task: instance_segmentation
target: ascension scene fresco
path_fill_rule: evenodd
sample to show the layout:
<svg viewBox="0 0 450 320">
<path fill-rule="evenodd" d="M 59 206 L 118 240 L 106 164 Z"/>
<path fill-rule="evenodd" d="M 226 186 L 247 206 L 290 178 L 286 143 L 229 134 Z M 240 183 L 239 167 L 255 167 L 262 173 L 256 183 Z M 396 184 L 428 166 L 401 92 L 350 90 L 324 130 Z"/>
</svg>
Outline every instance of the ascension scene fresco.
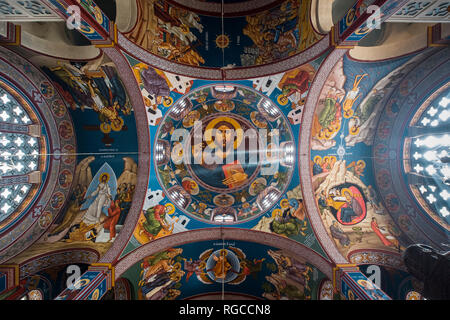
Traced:
<svg viewBox="0 0 450 320">
<path fill-rule="evenodd" d="M 223 241 L 217 240 L 187 244 L 148 256 L 138 263 L 129 268 L 121 277 L 129 280 L 133 287 L 136 299 L 143 300 L 164 300 L 187 299 L 208 294 L 221 292 L 223 285 L 226 292 L 232 292 L 241 297 L 250 297 L 263 298 L 271 300 L 316 300 L 320 294 L 321 284 L 328 279 L 318 268 L 302 258 L 293 256 L 285 251 L 276 248 L 243 241 Z"/>
</svg>

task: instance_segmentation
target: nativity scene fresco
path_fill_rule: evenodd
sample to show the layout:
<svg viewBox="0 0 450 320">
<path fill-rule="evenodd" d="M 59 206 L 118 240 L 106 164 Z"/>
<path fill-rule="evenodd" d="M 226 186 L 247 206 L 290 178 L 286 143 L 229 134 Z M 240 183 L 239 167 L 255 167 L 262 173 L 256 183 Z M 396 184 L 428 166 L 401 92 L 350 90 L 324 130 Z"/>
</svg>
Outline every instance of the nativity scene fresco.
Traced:
<svg viewBox="0 0 450 320">
<path fill-rule="evenodd" d="M 303 51 L 317 43 L 323 37 L 314 30 L 310 21 L 310 9 L 311 1 L 304 0 L 300 1 L 289 0 L 265 11 L 244 17 L 226 17 L 225 32 L 221 31 L 221 18 L 217 16 L 208 16 L 188 11 L 164 0 L 138 0 L 139 12 L 142 17 L 126 36 L 133 42 L 149 52 L 175 62 L 195 66 L 222 67 L 224 63 L 228 66 L 251 66 L 264 64 L 284 59 Z M 222 60 L 222 49 L 226 53 Z"/>
<path fill-rule="evenodd" d="M 227 291 L 243 294 L 261 299 L 278 300 L 314 300 L 318 299 L 320 283 L 327 278 L 319 269 L 302 258 L 294 257 L 281 250 L 259 244 L 240 241 L 206 241 L 198 243 L 187 244 L 145 257 L 142 261 L 128 269 L 122 276 L 132 283 L 137 297 L 141 300 L 166 300 L 185 299 L 200 294 L 220 292 L 223 285 Z"/>
<path fill-rule="evenodd" d="M 315 113 L 312 131 L 311 169 L 313 177 L 313 186 L 318 208 L 325 226 L 342 254 L 346 257 L 350 252 L 363 248 L 383 249 L 398 252 L 404 250 L 401 231 L 388 214 L 388 210 L 377 193 L 375 185 L 383 182 L 383 177 L 374 177 L 372 173 L 372 151 L 376 155 L 379 151 L 373 150 L 372 146 L 378 120 L 385 101 L 395 85 L 406 73 L 409 67 L 417 57 L 411 56 L 387 62 L 380 62 L 375 65 L 351 60 L 348 56 L 344 56 L 334 67 L 323 87 Z"/>
</svg>

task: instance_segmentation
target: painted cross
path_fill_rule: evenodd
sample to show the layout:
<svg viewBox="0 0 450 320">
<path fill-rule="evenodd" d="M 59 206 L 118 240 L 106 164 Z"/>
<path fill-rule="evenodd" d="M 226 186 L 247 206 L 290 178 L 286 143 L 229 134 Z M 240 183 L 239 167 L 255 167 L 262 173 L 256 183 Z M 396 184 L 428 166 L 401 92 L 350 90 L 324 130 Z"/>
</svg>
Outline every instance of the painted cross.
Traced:
<svg viewBox="0 0 450 320">
<path fill-rule="evenodd" d="M 34 208 L 33 207 L 32 213 L 32 217 L 35 219 L 39 217 L 42 213 L 43 206 L 41 205 L 39 205 Z"/>
</svg>

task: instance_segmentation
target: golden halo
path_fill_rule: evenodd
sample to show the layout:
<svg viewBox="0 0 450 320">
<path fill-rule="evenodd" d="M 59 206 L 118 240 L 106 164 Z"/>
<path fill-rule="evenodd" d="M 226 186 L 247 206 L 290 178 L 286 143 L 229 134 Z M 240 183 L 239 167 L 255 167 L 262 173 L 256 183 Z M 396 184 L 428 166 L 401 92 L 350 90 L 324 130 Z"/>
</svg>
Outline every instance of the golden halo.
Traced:
<svg viewBox="0 0 450 320">
<path fill-rule="evenodd" d="M 107 123 L 104 122 L 100 124 L 100 128 L 101 132 L 106 134 L 111 132 L 111 125 Z"/>
<path fill-rule="evenodd" d="M 362 286 L 369 289 L 373 289 L 374 287 L 373 283 L 369 281 L 362 279 L 360 279 L 356 282 Z"/>
<path fill-rule="evenodd" d="M 348 188 L 344 188 L 342 189 L 341 190 L 341 195 L 344 195 L 345 192 L 348 192 L 350 195 L 351 196 L 353 197 L 353 192 Z"/>
<path fill-rule="evenodd" d="M 95 18 L 97 22 L 101 25 L 103 24 L 103 16 L 100 8 L 96 6 L 95 5 L 94 12 Z"/>
<path fill-rule="evenodd" d="M 175 208 L 173 204 L 171 203 L 167 203 L 165 206 L 165 207 L 167 211 L 165 212 L 169 215 L 171 215 L 175 212 Z"/>
<path fill-rule="evenodd" d="M 322 161 L 322 160 L 321 156 L 317 155 L 316 157 L 315 155 L 313 162 L 316 163 L 318 159 L 319 160 L 320 160 L 321 163 Z"/>
<path fill-rule="evenodd" d="M 116 124 L 115 121 L 111 122 L 111 129 L 115 131 L 121 131 L 123 127 L 124 122 L 123 118 L 119 117 L 118 120 L 119 120 L 119 124 Z"/>
<path fill-rule="evenodd" d="M 90 280 L 91 279 L 81 279 L 75 283 L 74 286 L 75 287 L 83 288 L 84 287 L 88 284 L 89 284 Z"/>
<path fill-rule="evenodd" d="M 272 214 L 272 218 L 274 218 L 281 215 L 282 213 L 281 209 L 276 208 L 278 209 L 273 210 Z"/>
<path fill-rule="evenodd" d="M 182 32 L 185 34 L 189 33 L 190 29 L 189 31 L 189 27 L 183 24 L 182 26 L 181 24 L 181 28 L 180 26 Z"/>
<path fill-rule="evenodd" d="M 287 105 L 289 100 L 288 99 L 285 95 L 280 95 L 277 97 L 277 101 L 280 105 L 285 106 Z"/>
<path fill-rule="evenodd" d="M 357 135 L 359 133 L 360 129 L 359 127 L 356 127 L 356 131 L 355 129 L 351 129 L 354 127 L 350 128 L 350 134 L 353 135 Z"/>
<path fill-rule="evenodd" d="M 352 291 L 350 290 L 348 290 L 348 296 L 349 300 L 354 300 L 355 298 L 355 297 Z"/>
<path fill-rule="evenodd" d="M 364 160 L 358 160 L 357 163 L 357 165 L 360 165 L 362 162 L 362 168 L 365 168 L 366 164 Z"/>
<path fill-rule="evenodd" d="M 289 201 L 286 199 L 282 199 L 280 202 L 281 209 L 282 208 L 287 208 L 289 205 Z"/>
<path fill-rule="evenodd" d="M 81 24 L 80 27 L 80 31 L 84 34 L 94 34 L 96 30 L 91 27 L 90 26 Z"/>
<path fill-rule="evenodd" d="M 351 118 L 353 116 L 354 112 L 352 109 L 348 109 L 350 110 L 344 111 L 344 115 L 343 113 L 344 118 Z"/>
<path fill-rule="evenodd" d="M 99 178 L 99 181 L 102 182 L 103 176 L 106 176 L 107 178 L 107 182 L 109 181 L 110 177 L 110 175 L 109 174 L 105 172 L 106 173 L 102 173 Z"/>
<path fill-rule="evenodd" d="M 99 296 L 99 289 L 97 288 L 93 293 L 91 297 L 91 300 L 98 300 Z"/>
<path fill-rule="evenodd" d="M 165 98 L 163 101 L 163 106 L 166 107 L 170 107 L 173 103 L 173 98 L 169 96 L 170 97 Z"/>
<path fill-rule="evenodd" d="M 240 145 L 242 141 L 243 137 L 243 131 L 239 123 L 235 120 L 231 118 L 221 116 L 223 117 L 220 117 L 216 118 L 209 122 L 205 130 L 205 140 L 210 148 L 215 149 L 217 146 L 212 138 L 213 133 L 213 129 L 215 129 L 215 126 L 220 122 L 225 122 L 231 124 L 231 125 L 234 129 L 236 133 L 236 139 L 234 142 L 234 149 L 237 149 Z"/>
<path fill-rule="evenodd" d="M 354 23 L 355 16 L 356 14 L 355 9 L 351 8 L 348 12 L 346 18 L 346 25 L 348 26 L 352 25 L 353 21 Z"/>
<path fill-rule="evenodd" d="M 181 270 L 181 263 L 180 262 L 176 262 L 173 266 L 173 270 L 175 271 L 176 270 Z"/>
<path fill-rule="evenodd" d="M 354 31 L 356 32 L 353 32 L 357 35 L 363 35 L 367 34 L 370 30 L 367 26 L 363 26 L 365 27 L 362 27 Z"/>
</svg>

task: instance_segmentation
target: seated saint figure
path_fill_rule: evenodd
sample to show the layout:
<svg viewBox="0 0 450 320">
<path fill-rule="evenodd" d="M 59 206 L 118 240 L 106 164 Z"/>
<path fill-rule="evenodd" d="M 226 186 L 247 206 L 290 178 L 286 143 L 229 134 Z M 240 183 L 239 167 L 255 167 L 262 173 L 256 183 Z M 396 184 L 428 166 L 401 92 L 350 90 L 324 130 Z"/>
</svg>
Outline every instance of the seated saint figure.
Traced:
<svg viewBox="0 0 450 320">
<path fill-rule="evenodd" d="M 225 279 L 229 270 L 232 268 L 231 264 L 229 263 L 227 258 L 226 257 L 227 253 L 225 250 L 221 250 L 220 254 L 218 257 L 214 255 L 213 258 L 216 262 L 215 266 L 213 268 L 214 275 L 216 280 L 219 279 Z"/>
</svg>

